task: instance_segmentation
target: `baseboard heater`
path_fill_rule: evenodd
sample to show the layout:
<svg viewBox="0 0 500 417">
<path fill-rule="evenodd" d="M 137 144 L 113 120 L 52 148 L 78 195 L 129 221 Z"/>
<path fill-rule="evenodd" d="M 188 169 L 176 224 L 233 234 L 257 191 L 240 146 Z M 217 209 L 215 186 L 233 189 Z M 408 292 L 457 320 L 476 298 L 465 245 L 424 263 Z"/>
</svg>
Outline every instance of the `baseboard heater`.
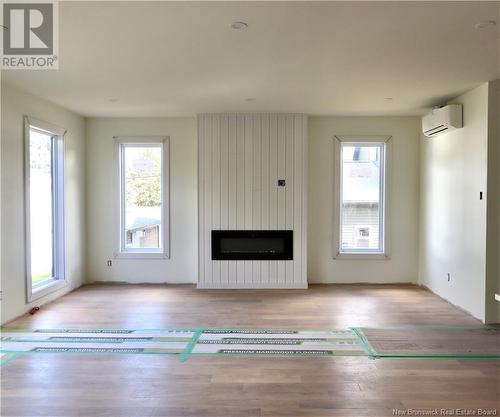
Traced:
<svg viewBox="0 0 500 417">
<path fill-rule="evenodd" d="M 293 260 L 293 230 L 212 230 L 212 260 Z"/>
</svg>

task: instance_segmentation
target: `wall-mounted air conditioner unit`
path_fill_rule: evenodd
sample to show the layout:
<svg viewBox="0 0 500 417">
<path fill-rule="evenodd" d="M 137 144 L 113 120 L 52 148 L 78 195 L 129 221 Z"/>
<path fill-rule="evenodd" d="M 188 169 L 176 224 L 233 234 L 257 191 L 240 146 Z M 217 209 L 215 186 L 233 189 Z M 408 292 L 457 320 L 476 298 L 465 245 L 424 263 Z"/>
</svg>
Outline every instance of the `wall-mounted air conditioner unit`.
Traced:
<svg viewBox="0 0 500 417">
<path fill-rule="evenodd" d="M 431 113 L 422 118 L 422 129 L 425 136 L 432 137 L 455 129 L 463 127 L 462 110 L 462 104 L 452 104 L 442 107 L 433 109 Z"/>
</svg>

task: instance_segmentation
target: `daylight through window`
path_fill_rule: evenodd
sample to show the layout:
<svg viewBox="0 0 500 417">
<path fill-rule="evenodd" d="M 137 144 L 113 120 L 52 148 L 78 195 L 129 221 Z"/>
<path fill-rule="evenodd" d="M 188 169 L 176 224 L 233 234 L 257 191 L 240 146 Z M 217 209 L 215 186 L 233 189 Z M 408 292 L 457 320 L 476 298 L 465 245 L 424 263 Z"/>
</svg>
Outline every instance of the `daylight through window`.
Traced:
<svg viewBox="0 0 500 417">
<path fill-rule="evenodd" d="M 166 201 L 165 167 L 165 141 L 161 140 L 146 142 L 122 141 L 119 146 L 120 158 L 120 206 L 121 210 L 120 253 L 137 253 L 162 254 L 166 253 L 165 210 Z"/>
<path fill-rule="evenodd" d="M 63 165 L 64 160 L 63 137 L 59 132 L 49 130 L 41 121 L 39 125 L 27 118 L 26 134 L 26 237 L 28 244 L 27 259 L 28 299 L 32 299 L 34 295 L 64 280 L 64 188 Z"/>
<path fill-rule="evenodd" d="M 385 158 L 385 143 L 356 143 L 342 142 L 340 155 L 341 165 L 340 180 L 340 232 L 339 253 L 384 253 L 384 246 Z"/>
</svg>

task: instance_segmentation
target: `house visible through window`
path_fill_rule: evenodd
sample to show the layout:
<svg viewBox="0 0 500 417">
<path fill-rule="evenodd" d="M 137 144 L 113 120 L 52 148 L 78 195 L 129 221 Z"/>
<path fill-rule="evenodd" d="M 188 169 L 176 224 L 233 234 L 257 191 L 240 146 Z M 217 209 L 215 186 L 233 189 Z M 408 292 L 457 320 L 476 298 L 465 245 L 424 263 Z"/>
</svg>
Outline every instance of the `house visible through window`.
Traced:
<svg viewBox="0 0 500 417">
<path fill-rule="evenodd" d="M 119 142 L 120 212 L 120 255 L 133 254 L 137 255 L 145 254 L 166 256 L 168 247 L 167 230 L 167 186 L 167 150 L 168 143 L 166 138 L 121 138 Z"/>
<path fill-rule="evenodd" d="M 370 226 L 356 226 L 355 229 L 355 241 L 354 246 L 360 248 L 369 248 L 370 244 Z"/>
<path fill-rule="evenodd" d="M 64 132 L 43 122 L 38 122 L 30 118 L 26 118 L 26 222 L 27 258 L 28 300 L 34 299 L 38 293 L 45 293 L 56 284 L 61 284 L 64 280 L 64 183 L 63 164 L 64 160 L 63 139 Z"/>
<path fill-rule="evenodd" d="M 365 142 L 350 142 L 346 139 L 339 142 L 338 202 L 339 206 L 337 211 L 338 215 L 338 254 L 384 254 L 386 250 L 385 237 L 385 209 L 386 194 L 385 189 L 386 167 L 386 142 L 369 141 Z"/>
</svg>

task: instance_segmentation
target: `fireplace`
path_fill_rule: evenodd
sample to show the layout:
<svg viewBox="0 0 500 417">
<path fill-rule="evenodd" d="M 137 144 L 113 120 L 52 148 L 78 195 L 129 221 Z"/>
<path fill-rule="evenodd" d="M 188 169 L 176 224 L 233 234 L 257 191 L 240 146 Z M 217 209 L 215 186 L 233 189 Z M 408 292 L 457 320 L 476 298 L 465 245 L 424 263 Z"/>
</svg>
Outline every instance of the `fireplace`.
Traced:
<svg viewBox="0 0 500 417">
<path fill-rule="evenodd" d="M 293 260 L 293 230 L 212 230 L 212 260 Z"/>
</svg>

